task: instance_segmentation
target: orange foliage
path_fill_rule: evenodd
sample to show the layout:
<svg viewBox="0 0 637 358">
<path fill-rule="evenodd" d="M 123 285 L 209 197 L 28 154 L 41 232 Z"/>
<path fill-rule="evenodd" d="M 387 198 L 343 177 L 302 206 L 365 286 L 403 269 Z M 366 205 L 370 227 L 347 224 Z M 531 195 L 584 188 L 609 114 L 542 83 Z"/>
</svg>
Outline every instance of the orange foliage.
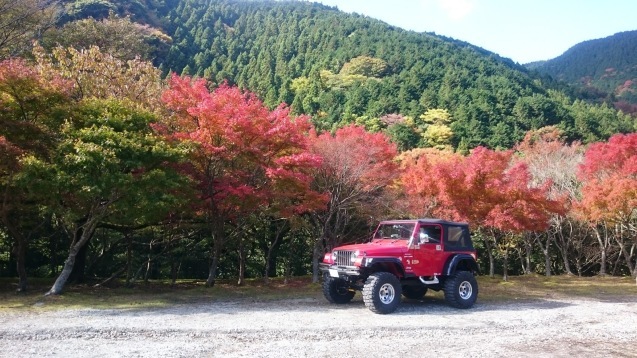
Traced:
<svg viewBox="0 0 637 358">
<path fill-rule="evenodd" d="M 337 130 L 334 135 L 327 133 L 319 134 L 313 133 L 311 137 L 312 145 L 312 151 L 324 159 L 320 169 L 326 176 L 330 176 L 361 191 L 368 192 L 387 185 L 393 181 L 396 176 L 397 167 L 393 160 L 397 153 L 395 145 L 391 143 L 388 137 L 381 133 L 369 133 L 362 126 L 350 125 Z"/>
<path fill-rule="evenodd" d="M 582 198 L 576 207 L 577 213 L 585 219 L 595 222 L 600 221 L 607 221 L 614 222 L 628 220 L 637 208 L 637 134 L 617 134 L 610 138 L 608 142 L 592 144 L 585 153 L 585 157 L 578 174 L 583 183 Z"/>
<path fill-rule="evenodd" d="M 308 152 L 307 133 L 311 126 L 307 117 L 291 118 L 288 108 L 282 106 L 270 112 L 255 95 L 241 92 L 238 88 L 223 85 L 211 92 L 207 89 L 205 81 L 173 75 L 170 80 L 170 88 L 162 95 L 162 100 L 174 114 L 171 121 L 156 129 L 172 139 L 194 144 L 190 163 L 185 170 L 198 185 L 201 201 L 197 204 L 204 210 L 214 209 L 215 215 L 225 215 L 234 216 L 266 206 L 285 216 L 324 206 L 325 198 L 310 189 L 310 170 L 321 164 L 321 158 Z"/>
<path fill-rule="evenodd" d="M 547 199 L 550 182 L 538 187 L 530 187 L 531 176 L 525 163 L 511 164 L 513 151 L 493 151 L 478 146 L 467 158 L 458 155 L 448 156 L 444 161 L 439 157 L 432 159 L 427 156 L 421 156 L 418 160 L 404 163 L 406 167 L 401 180 L 412 215 L 424 213 L 449 219 L 468 221 L 477 226 L 495 228 L 506 231 L 520 232 L 528 230 L 546 230 L 551 213 L 563 213 L 564 209 L 561 201 Z"/>
</svg>

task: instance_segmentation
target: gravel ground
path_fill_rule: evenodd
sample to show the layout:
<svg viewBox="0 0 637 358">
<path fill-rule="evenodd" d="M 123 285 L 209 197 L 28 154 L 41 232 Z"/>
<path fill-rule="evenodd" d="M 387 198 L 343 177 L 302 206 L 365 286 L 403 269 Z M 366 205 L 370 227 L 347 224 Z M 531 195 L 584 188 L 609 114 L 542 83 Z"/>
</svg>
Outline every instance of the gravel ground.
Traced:
<svg viewBox="0 0 637 358">
<path fill-rule="evenodd" d="M 436 355 L 446 357 L 542 356 L 565 357 L 637 357 L 637 297 L 601 300 L 597 299 L 555 299 L 502 303 L 478 303 L 470 310 L 451 309 L 438 297 L 427 297 L 422 301 L 404 301 L 395 314 L 378 315 L 367 310 L 358 295 L 353 302 L 345 305 L 330 305 L 324 300 L 315 298 L 267 301 L 235 300 L 172 306 L 167 308 L 121 309 L 80 309 L 48 310 L 36 308 L 28 312 L 0 312 L 0 356 L 5 357 L 315 357 L 416 357 Z"/>
</svg>

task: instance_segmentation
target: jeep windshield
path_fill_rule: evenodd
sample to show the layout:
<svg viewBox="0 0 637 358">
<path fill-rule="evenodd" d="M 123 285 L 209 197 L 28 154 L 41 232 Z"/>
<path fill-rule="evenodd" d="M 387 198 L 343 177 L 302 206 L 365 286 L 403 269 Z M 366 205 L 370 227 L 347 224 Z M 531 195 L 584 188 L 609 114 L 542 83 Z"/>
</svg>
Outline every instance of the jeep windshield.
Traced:
<svg viewBox="0 0 637 358">
<path fill-rule="evenodd" d="M 396 239 L 405 240 L 409 240 L 414 230 L 416 223 L 381 223 L 374 234 L 373 239 L 387 239 L 398 240 Z"/>
</svg>

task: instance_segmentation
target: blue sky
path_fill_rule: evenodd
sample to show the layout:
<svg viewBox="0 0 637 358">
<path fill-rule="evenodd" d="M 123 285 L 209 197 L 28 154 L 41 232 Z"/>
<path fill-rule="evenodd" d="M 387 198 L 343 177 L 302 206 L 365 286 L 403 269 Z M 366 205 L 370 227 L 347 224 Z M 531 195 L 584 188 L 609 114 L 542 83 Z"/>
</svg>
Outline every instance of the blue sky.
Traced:
<svg viewBox="0 0 637 358">
<path fill-rule="evenodd" d="M 583 41 L 606 37 L 622 31 L 637 30 L 637 0 L 314 0 L 330 6 L 336 6 L 342 11 L 359 13 L 405 29 L 420 32 L 431 32 L 471 43 L 523 64 L 534 61 L 551 59 L 560 55 L 574 45 Z"/>
</svg>

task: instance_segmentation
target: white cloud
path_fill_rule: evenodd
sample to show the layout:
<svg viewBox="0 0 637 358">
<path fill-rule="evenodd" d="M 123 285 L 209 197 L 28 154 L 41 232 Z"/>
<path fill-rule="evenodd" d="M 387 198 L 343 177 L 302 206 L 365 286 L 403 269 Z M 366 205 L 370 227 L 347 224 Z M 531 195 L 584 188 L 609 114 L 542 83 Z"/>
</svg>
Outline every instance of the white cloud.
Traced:
<svg viewBox="0 0 637 358">
<path fill-rule="evenodd" d="M 459 21 L 463 19 L 467 16 L 474 10 L 475 6 L 475 0 L 438 0 L 437 2 L 439 7 L 446 13 L 449 19 L 455 21 Z"/>
</svg>

